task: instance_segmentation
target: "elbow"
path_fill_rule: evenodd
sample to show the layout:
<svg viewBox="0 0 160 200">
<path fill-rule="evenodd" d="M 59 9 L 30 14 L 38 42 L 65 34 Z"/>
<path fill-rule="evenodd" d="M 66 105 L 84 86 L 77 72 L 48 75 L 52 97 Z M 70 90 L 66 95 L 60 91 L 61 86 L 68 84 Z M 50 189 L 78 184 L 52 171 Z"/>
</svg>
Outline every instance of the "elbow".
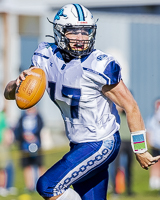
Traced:
<svg viewBox="0 0 160 200">
<path fill-rule="evenodd" d="M 4 91 L 4 95 L 5 99 L 10 100 L 15 100 L 15 95 L 16 85 L 15 81 L 13 81 L 9 83 L 6 87 Z"/>
<path fill-rule="evenodd" d="M 4 94 L 4 96 L 6 100 L 10 100 L 11 99 L 9 95 L 9 91 L 8 93 L 7 89 L 5 89 Z"/>
</svg>

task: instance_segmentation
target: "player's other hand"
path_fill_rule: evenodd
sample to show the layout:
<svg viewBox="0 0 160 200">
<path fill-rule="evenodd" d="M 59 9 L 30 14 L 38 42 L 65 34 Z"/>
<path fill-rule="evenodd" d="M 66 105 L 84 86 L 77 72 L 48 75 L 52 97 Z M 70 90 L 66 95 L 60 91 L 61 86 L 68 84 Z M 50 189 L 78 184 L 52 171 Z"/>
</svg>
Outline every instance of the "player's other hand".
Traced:
<svg viewBox="0 0 160 200">
<path fill-rule="evenodd" d="M 144 152 L 146 153 L 136 154 L 136 158 L 137 160 L 140 164 L 142 168 L 148 170 L 148 168 L 152 165 L 154 165 L 157 161 L 158 163 L 158 161 L 160 158 L 160 156 L 153 157 L 149 152 Z"/>
<path fill-rule="evenodd" d="M 26 70 L 22 71 L 18 78 L 16 80 L 16 85 L 19 86 L 20 82 L 24 80 L 26 79 L 24 78 L 28 75 L 31 75 L 32 74 L 31 70 L 34 68 L 38 68 L 34 66 L 35 67 L 32 67 Z"/>
</svg>

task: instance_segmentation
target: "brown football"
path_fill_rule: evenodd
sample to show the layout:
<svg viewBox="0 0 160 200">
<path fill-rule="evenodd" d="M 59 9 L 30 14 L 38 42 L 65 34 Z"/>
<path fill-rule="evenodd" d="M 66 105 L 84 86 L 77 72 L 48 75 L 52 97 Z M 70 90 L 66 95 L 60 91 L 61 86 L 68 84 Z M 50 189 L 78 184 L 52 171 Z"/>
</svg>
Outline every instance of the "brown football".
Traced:
<svg viewBox="0 0 160 200">
<path fill-rule="evenodd" d="M 38 103 L 38 102 L 42 97 L 45 91 L 46 85 L 46 78 L 45 73 L 42 69 L 38 68 L 34 68 L 33 70 L 32 68 L 33 75 L 27 75 L 25 79 L 26 80 L 21 81 L 20 85 L 16 88 L 16 92 L 15 94 L 17 106 L 21 109 L 27 109 L 33 106 Z"/>
</svg>

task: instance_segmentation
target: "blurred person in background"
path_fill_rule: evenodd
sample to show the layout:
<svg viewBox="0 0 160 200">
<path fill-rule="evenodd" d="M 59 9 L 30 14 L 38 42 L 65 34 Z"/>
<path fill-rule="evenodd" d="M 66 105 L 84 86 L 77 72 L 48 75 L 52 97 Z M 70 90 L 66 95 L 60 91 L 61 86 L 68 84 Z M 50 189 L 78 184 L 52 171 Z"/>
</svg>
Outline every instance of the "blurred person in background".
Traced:
<svg viewBox="0 0 160 200">
<path fill-rule="evenodd" d="M 158 98 L 154 103 L 154 114 L 150 117 L 148 119 L 146 123 L 147 135 L 147 139 L 149 146 L 149 148 L 153 156 L 159 155 L 160 153 L 160 98 Z M 150 168 L 150 172 L 149 183 L 150 188 L 153 189 L 159 190 L 160 188 L 160 161 L 158 161 L 155 165 Z"/>
<path fill-rule="evenodd" d="M 118 106 L 115 107 L 117 108 L 120 118 L 121 124 L 120 129 L 121 143 L 120 150 L 118 154 L 118 155 L 114 161 L 110 166 L 110 170 L 109 168 L 111 180 L 113 187 L 113 193 L 116 194 L 124 193 L 126 190 L 126 194 L 129 195 L 129 196 L 134 194 L 132 190 L 132 177 L 133 157 L 133 152 L 131 146 L 131 141 L 130 143 L 131 138 L 130 133 L 127 122 L 126 115 L 126 114 L 122 108 Z"/>
<path fill-rule="evenodd" d="M 14 186 L 14 168 L 11 156 L 11 145 L 13 144 L 14 140 L 14 136 L 13 132 L 9 126 L 7 122 L 7 118 L 6 118 L 4 106 L 3 99 L 1 99 L 0 106 L 0 196 L 4 196 L 4 197 L 11 194 L 16 194 L 17 192 L 16 188 Z"/>
<path fill-rule="evenodd" d="M 21 116 L 14 130 L 16 140 L 18 141 L 21 153 L 21 165 L 23 169 L 26 191 L 31 192 L 35 191 L 35 186 L 38 179 L 45 171 L 43 160 L 42 150 L 41 149 L 41 131 L 44 125 L 41 115 L 39 114 L 36 106 L 33 107 L 24 111 Z"/>
<path fill-rule="evenodd" d="M 146 169 L 160 159 L 160 156 L 153 157 L 147 150 L 145 126 L 137 104 L 132 95 L 123 82 L 121 75 L 121 68 L 119 64 L 112 56 L 94 48 L 95 38 L 97 25 L 90 11 L 80 4 L 69 4 L 62 7 L 55 16 L 53 22 L 50 21 L 53 26 L 55 43 L 42 42 L 34 53 L 31 67 L 40 67 L 45 71 L 47 80 L 47 91 L 51 99 L 58 107 L 61 111 L 64 121 L 67 135 L 70 142 L 70 151 L 64 155 L 64 157 L 49 169 L 44 175 L 40 177 L 37 183 L 37 190 L 42 197 L 47 200 L 93 200 L 106 199 L 108 183 L 108 166 L 117 156 L 120 146 L 120 137 L 119 133 L 120 123 L 119 116 L 115 104 L 119 105 L 126 112 L 126 116 L 132 139 L 131 143 L 136 157 L 142 168 Z M 20 82 L 24 80 L 26 75 L 32 74 L 32 69 L 27 69 L 22 72 L 17 79 L 9 82 L 6 87 L 4 93 L 6 99 L 10 100 L 15 98 L 15 91 Z M 74 190 L 69 186 L 73 186 Z"/>
</svg>

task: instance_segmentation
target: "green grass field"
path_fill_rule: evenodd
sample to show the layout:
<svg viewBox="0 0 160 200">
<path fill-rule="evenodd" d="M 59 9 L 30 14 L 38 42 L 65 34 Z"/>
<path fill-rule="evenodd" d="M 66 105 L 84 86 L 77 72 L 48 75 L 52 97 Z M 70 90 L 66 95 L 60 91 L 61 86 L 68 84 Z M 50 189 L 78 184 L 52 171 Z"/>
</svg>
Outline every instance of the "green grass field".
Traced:
<svg viewBox="0 0 160 200">
<path fill-rule="evenodd" d="M 131 197 L 128 197 L 124 194 L 117 196 L 113 196 L 112 194 L 108 194 L 108 200 L 112 200 L 116 199 L 123 200 L 130 200 L 134 199 L 139 200 L 155 200 L 160 199 L 160 192 L 158 191 L 150 191 L 148 186 L 149 172 L 142 169 L 137 161 L 135 160 L 134 164 L 133 181 L 133 190 L 135 193 L 135 195 Z M 15 168 L 15 186 L 18 190 L 18 194 L 16 195 L 12 195 L 5 197 L 0 197 L 0 200 L 39 200 L 44 199 L 36 193 L 37 192 L 30 194 L 25 194 L 24 191 L 24 182 L 23 177 L 22 170 L 19 165 L 19 159 L 20 155 L 18 151 L 15 149 L 13 149 L 12 154 L 13 159 Z M 68 151 L 68 147 L 61 147 L 63 148 L 58 148 L 43 152 L 45 153 L 45 163 L 46 169 L 50 167 L 64 155 L 64 153 Z"/>
</svg>

